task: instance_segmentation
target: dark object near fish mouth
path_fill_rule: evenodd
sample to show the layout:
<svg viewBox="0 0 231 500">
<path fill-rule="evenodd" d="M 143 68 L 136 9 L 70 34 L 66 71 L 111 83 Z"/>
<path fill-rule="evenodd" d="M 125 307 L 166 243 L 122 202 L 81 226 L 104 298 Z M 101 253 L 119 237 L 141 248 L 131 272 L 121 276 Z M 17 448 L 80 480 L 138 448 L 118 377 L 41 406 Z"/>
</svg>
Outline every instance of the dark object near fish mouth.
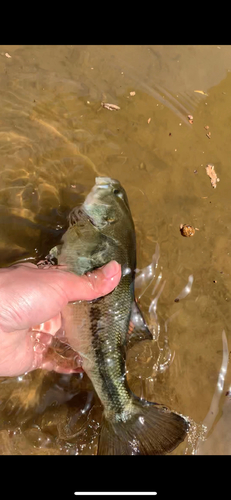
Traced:
<svg viewBox="0 0 231 500">
<path fill-rule="evenodd" d="M 69 214 L 68 219 L 70 225 L 74 225 L 75 224 L 79 221 L 80 221 L 83 216 L 83 211 L 80 207 L 76 207 L 78 208 L 74 208 Z"/>
<path fill-rule="evenodd" d="M 74 208 L 70 213 L 68 217 L 69 222 L 70 226 L 72 226 L 78 223 L 80 226 L 82 220 L 82 225 L 84 226 L 86 222 L 86 220 L 90 221 L 93 226 L 97 226 L 94 223 L 93 219 L 88 215 L 87 215 L 81 207 L 77 208 Z"/>
</svg>

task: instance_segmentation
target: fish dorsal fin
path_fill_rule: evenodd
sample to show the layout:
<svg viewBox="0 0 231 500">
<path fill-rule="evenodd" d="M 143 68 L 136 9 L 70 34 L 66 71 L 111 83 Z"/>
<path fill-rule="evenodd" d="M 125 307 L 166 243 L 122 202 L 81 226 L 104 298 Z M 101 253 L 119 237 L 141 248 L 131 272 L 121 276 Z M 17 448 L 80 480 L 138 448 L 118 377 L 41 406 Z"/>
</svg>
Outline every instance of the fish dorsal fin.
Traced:
<svg viewBox="0 0 231 500">
<path fill-rule="evenodd" d="M 132 305 L 129 327 L 127 335 L 127 346 L 130 348 L 135 343 L 139 341 L 146 340 L 153 340 L 153 337 L 146 323 L 142 313 L 139 308 L 138 304 L 134 301 Z"/>
</svg>

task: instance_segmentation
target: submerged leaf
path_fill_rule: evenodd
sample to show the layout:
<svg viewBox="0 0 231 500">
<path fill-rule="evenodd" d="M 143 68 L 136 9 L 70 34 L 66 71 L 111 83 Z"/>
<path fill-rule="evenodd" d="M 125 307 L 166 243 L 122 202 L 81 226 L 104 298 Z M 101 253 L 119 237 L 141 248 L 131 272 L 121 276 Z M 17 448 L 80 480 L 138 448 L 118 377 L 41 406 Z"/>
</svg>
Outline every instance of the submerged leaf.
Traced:
<svg viewBox="0 0 231 500">
<path fill-rule="evenodd" d="M 103 102 L 101 102 L 101 106 L 106 109 L 113 110 L 119 110 L 120 108 L 120 107 L 114 104 L 107 103 Z"/>
<path fill-rule="evenodd" d="M 203 95 L 208 96 L 208 94 L 201 90 L 194 90 L 194 92 L 199 93 Z"/>
<path fill-rule="evenodd" d="M 214 165 L 212 164 L 208 164 L 206 167 L 206 172 L 207 174 L 210 178 L 212 187 L 215 188 L 216 188 L 217 184 L 220 180 L 217 176 L 216 171 L 215 173 Z"/>
</svg>

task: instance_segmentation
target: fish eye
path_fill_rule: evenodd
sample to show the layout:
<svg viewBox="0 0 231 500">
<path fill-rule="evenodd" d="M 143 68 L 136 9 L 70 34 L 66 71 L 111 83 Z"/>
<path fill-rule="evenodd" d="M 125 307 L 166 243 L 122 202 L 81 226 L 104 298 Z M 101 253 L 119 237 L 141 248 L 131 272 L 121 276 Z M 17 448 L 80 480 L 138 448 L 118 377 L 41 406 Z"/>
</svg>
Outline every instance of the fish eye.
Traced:
<svg viewBox="0 0 231 500">
<path fill-rule="evenodd" d="M 120 191 L 118 189 L 114 189 L 113 192 L 113 194 L 118 195 L 120 194 Z"/>
</svg>

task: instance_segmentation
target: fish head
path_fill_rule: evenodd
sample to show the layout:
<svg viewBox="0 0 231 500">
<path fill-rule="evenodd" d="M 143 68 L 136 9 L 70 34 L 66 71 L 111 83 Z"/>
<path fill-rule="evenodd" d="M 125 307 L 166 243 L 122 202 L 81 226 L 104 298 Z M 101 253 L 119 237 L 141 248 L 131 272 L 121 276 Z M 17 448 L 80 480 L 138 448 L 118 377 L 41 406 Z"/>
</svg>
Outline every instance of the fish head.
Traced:
<svg viewBox="0 0 231 500">
<path fill-rule="evenodd" d="M 61 255 L 58 262 L 68 264 L 68 268 L 79 274 L 83 274 L 88 271 L 101 266 L 114 259 L 122 265 L 124 275 L 134 270 L 136 265 L 136 252 L 135 231 L 132 217 L 126 193 L 119 181 L 106 177 L 97 177 L 94 185 L 81 207 L 74 208 L 69 215 L 69 227 L 62 239 Z"/>
<path fill-rule="evenodd" d="M 100 230 L 104 229 L 109 226 L 117 224 L 122 225 L 126 220 L 126 225 L 133 224 L 131 215 L 127 196 L 125 191 L 118 180 L 112 179 L 108 177 L 97 177 L 95 180 L 95 185 L 87 196 L 83 205 L 84 211 L 90 219 L 93 225 L 97 227 Z"/>
</svg>

